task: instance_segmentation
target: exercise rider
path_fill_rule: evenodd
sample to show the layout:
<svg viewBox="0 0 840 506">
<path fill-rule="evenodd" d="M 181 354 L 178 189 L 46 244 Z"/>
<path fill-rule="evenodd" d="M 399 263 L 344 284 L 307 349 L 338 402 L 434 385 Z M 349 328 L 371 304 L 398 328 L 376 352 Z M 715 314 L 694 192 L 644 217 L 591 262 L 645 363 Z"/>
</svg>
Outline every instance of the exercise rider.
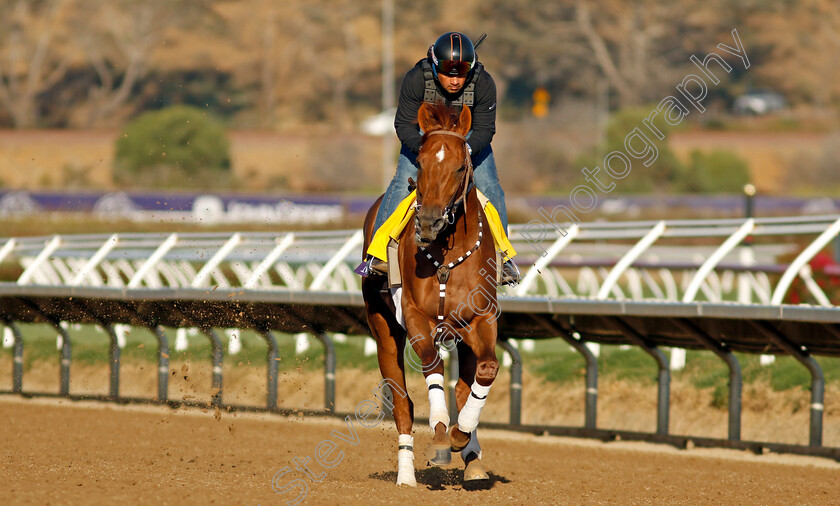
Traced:
<svg viewBox="0 0 840 506">
<path fill-rule="evenodd" d="M 402 143 L 396 172 L 381 202 L 375 222 L 375 231 L 380 228 L 409 194 L 409 178 L 417 179 L 418 166 L 417 157 L 421 144 L 422 134 L 417 123 L 418 109 L 422 103 L 441 103 L 459 108 L 464 105 L 470 107 L 472 114 L 472 129 L 466 137 L 474 168 L 474 180 L 477 188 L 488 200 L 498 213 L 504 238 L 498 238 L 497 243 L 508 243 L 506 235 L 508 225 L 504 194 L 499 181 L 492 149 L 490 144 L 495 132 L 496 103 L 496 87 L 493 79 L 478 61 L 473 43 L 466 35 L 456 32 L 449 32 L 440 36 L 429 49 L 427 57 L 419 61 L 405 76 L 401 88 L 395 122 L 396 133 Z M 504 260 L 501 284 L 514 284 L 520 280 L 519 272 L 511 258 L 516 253 L 511 249 L 502 252 Z M 371 273 L 387 273 L 386 259 L 372 256 L 369 265 Z"/>
</svg>

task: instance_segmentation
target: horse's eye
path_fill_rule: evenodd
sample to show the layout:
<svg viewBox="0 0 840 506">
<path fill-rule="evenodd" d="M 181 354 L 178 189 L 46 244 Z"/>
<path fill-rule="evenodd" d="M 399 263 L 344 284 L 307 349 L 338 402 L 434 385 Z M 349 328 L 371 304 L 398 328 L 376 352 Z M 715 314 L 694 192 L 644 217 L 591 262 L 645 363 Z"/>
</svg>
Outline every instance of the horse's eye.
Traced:
<svg viewBox="0 0 840 506">
<path fill-rule="evenodd" d="M 463 166 L 461 167 L 455 172 L 459 174 L 464 172 L 465 171 L 465 167 Z"/>
</svg>

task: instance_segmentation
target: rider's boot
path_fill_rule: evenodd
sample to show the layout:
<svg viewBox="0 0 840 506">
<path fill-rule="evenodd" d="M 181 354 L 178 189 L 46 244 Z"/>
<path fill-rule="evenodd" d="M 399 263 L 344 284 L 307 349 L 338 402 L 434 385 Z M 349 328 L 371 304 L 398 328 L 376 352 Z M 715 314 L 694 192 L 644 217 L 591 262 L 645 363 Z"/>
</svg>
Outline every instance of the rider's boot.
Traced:
<svg viewBox="0 0 840 506">
<path fill-rule="evenodd" d="M 520 281 L 521 277 L 520 272 L 518 268 L 514 263 L 512 259 L 508 259 L 508 260 L 504 262 L 502 269 L 501 278 L 499 284 L 503 286 L 506 285 L 516 285 Z"/>
</svg>

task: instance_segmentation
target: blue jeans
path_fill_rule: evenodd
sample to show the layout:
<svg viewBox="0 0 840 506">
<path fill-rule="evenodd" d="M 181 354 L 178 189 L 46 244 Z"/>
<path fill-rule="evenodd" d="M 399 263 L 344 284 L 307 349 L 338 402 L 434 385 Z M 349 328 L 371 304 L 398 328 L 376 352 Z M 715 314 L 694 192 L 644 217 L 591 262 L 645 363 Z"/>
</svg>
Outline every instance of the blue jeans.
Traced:
<svg viewBox="0 0 840 506">
<path fill-rule="evenodd" d="M 375 220 L 375 231 L 379 228 L 396 209 L 400 202 L 409 195 L 408 182 L 409 176 L 417 181 L 418 166 L 417 155 L 403 144 L 400 153 L 396 173 L 384 195 Z M 472 156 L 474 168 L 474 179 L 476 186 L 490 201 L 499 213 L 503 227 L 507 232 L 508 222 L 504 194 L 499 181 L 491 146 L 487 145 L 481 152 Z"/>
</svg>

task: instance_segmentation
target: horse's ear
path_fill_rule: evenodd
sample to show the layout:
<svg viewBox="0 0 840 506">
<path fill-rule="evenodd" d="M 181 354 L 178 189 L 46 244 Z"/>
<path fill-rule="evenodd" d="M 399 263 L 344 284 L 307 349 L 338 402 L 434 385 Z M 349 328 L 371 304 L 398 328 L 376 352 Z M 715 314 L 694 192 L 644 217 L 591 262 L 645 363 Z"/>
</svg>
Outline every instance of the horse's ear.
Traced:
<svg viewBox="0 0 840 506">
<path fill-rule="evenodd" d="M 462 108 L 455 131 L 460 134 L 465 136 L 469 131 L 471 127 L 471 113 L 470 108 L 465 105 Z"/>
<path fill-rule="evenodd" d="M 439 120 L 434 113 L 434 108 L 426 103 L 422 103 L 418 111 L 418 123 L 421 130 L 426 133 L 443 128 Z"/>
</svg>

